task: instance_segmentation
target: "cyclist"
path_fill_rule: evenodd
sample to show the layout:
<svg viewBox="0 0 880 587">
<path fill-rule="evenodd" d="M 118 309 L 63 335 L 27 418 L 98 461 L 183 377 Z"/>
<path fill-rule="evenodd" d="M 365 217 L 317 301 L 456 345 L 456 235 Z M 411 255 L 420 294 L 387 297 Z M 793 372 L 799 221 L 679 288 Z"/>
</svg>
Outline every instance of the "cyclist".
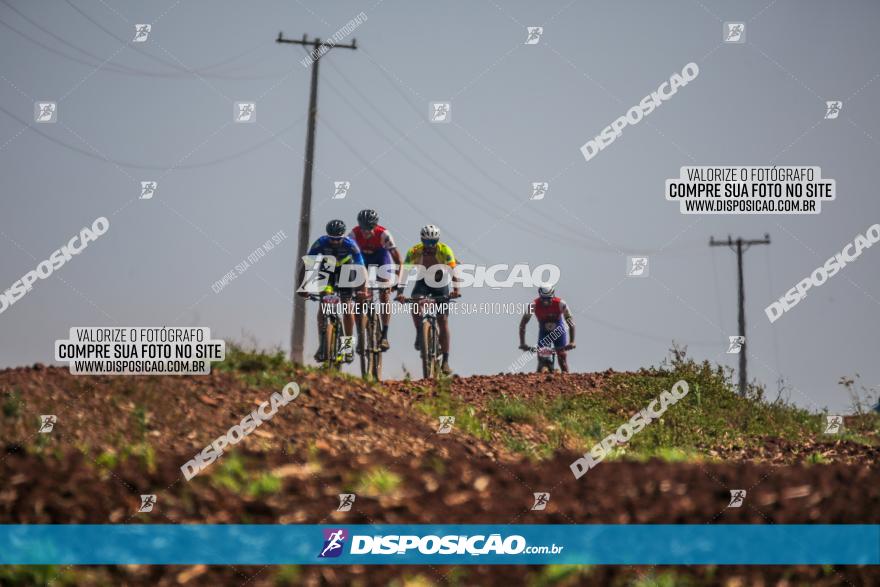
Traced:
<svg viewBox="0 0 880 587">
<path fill-rule="evenodd" d="M 351 231 L 349 238 L 355 241 L 362 253 L 367 270 L 371 266 L 390 268 L 394 266 L 397 278 L 395 282 L 387 270 L 377 274 L 377 278 L 381 283 L 379 291 L 381 306 L 382 336 L 380 346 L 383 351 L 388 350 L 390 346 L 387 336 L 390 320 L 390 308 L 389 304 L 390 288 L 394 283 L 401 283 L 403 270 L 399 251 L 390 232 L 384 227 L 378 224 L 379 216 L 375 210 L 365 209 L 360 212 L 357 217 L 358 225 Z M 363 338 L 362 334 L 366 316 L 364 315 L 358 322 L 358 352 L 363 353 Z"/>
<path fill-rule="evenodd" d="M 434 283 L 443 283 L 439 286 L 432 286 L 425 282 L 424 274 L 414 285 L 411 297 L 456 298 L 460 296 L 458 281 L 453 271 L 456 265 L 455 257 L 450 247 L 440 241 L 440 231 L 437 226 L 428 224 L 420 230 L 421 242 L 415 245 L 408 251 L 404 261 L 405 266 L 421 266 L 424 270 L 431 269 L 436 273 L 431 276 Z M 440 342 L 442 353 L 442 371 L 447 374 L 451 373 L 449 362 L 450 337 L 448 323 L 448 308 L 442 305 L 438 313 L 438 324 L 440 332 Z M 413 320 L 416 330 L 415 349 L 421 351 L 419 336 L 420 316 L 414 311 Z M 398 284 L 397 301 L 404 301 L 403 292 L 405 284 Z M 442 267 L 443 275 L 436 275 L 438 266 Z M 449 284 L 450 280 L 452 284 L 452 293 Z"/>
<path fill-rule="evenodd" d="M 326 285 L 332 287 L 343 302 L 343 326 L 346 337 L 352 335 L 354 317 L 351 305 L 351 297 L 356 294 L 362 298 L 366 296 L 366 278 L 362 254 L 356 243 L 346 236 L 346 224 L 341 220 L 335 219 L 326 224 L 326 235 L 319 237 L 312 245 L 308 252 L 309 256 L 324 256 L 320 273 L 328 279 Z M 340 281 L 340 274 L 343 267 L 352 265 L 357 267 L 358 285 L 353 286 L 337 285 Z M 298 282 L 303 285 L 297 293 L 303 297 L 308 297 L 311 292 L 305 290 L 304 278 L 306 269 L 304 264 L 300 269 Z M 321 336 L 318 352 L 313 357 L 319 362 L 325 360 L 324 340 Z M 319 306 L 317 316 L 317 321 L 319 332 L 323 326 L 323 309 Z M 328 267 L 328 256 L 335 258 L 335 264 Z M 345 360 L 348 364 L 353 361 L 353 356 L 347 355 Z"/>
<path fill-rule="evenodd" d="M 575 348 L 575 326 L 572 315 L 565 301 L 555 295 L 555 286 L 544 285 L 539 288 L 539 297 L 532 302 L 520 321 L 519 329 L 520 349 L 527 351 L 531 348 L 525 343 L 526 327 L 532 315 L 536 317 L 539 327 L 538 348 L 555 348 L 562 372 L 568 372 L 567 357 L 567 351 Z M 570 332 L 571 342 L 567 341 Z"/>
</svg>

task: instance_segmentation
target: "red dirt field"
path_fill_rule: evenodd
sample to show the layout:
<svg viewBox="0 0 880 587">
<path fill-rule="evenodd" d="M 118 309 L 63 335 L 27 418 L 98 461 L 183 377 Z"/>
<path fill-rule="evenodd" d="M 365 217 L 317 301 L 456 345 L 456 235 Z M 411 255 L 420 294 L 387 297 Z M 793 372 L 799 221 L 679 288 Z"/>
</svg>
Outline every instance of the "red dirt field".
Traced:
<svg viewBox="0 0 880 587">
<path fill-rule="evenodd" d="M 765 449 L 717 455 L 726 462 L 685 463 L 649 462 L 605 462 L 576 481 L 567 466 L 578 454 L 560 451 L 547 461 L 531 462 L 466 434 L 436 434 L 437 422 L 412 408 L 412 382 L 394 382 L 375 389 L 357 380 L 298 370 L 293 378 L 303 388 L 300 396 L 216 463 L 187 483 L 179 467 L 273 393 L 272 385 L 256 389 L 228 372 L 202 377 L 74 377 L 61 368 L 13 368 L 0 372 L 0 401 L 4 401 L 0 433 L 0 523 L 588 523 L 880 523 L 880 479 L 876 448 L 848 442 L 819 446 L 842 461 L 823 465 L 790 464 L 804 448 L 770 440 Z M 272 567 L 169 567 L 127 566 L 61 570 L 78 584 L 195 585 L 359 584 L 368 585 L 634 584 L 649 585 L 666 571 L 676 573 L 674 584 L 719 585 L 880 585 L 880 571 L 875 567 L 673 567 L 598 567 L 580 571 L 557 582 L 547 582 L 556 570 L 536 567 L 303 567 L 285 570 Z M 489 376 L 453 379 L 450 393 L 476 405 L 495 393 L 522 394 L 600 393 L 606 373 L 548 377 L 544 375 Z M 35 432 L 39 414 L 57 414 L 58 422 L 50 435 Z M 156 493 L 159 502 L 152 513 L 136 513 L 140 493 Z M 356 489 L 357 499 L 351 512 L 337 512 L 338 494 Z M 745 506 L 727 509 L 730 488 L 748 490 Z M 550 503 L 545 511 L 531 511 L 534 491 L 550 491 Z M 266 472 L 281 484 L 261 493 L 250 488 Z"/>
</svg>

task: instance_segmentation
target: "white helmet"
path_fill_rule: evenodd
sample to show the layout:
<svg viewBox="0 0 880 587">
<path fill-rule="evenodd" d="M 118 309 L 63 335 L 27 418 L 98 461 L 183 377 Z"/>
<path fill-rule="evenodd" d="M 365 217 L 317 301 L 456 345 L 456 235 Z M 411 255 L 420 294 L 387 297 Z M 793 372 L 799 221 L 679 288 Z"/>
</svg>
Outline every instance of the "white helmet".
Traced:
<svg viewBox="0 0 880 587">
<path fill-rule="evenodd" d="M 555 293 L 555 286 L 551 285 L 544 285 L 539 287 L 538 292 L 540 297 L 545 298 L 552 298 Z"/>
<path fill-rule="evenodd" d="M 440 236 L 440 230 L 436 225 L 430 224 L 423 227 L 420 232 L 420 238 L 424 240 L 439 240 Z"/>
</svg>

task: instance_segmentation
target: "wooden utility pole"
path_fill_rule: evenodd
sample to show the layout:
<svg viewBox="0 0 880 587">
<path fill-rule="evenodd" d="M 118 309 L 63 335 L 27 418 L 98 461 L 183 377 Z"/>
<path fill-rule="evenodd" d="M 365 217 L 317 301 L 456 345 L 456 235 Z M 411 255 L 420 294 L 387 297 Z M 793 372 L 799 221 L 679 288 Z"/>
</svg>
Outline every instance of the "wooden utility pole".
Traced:
<svg viewBox="0 0 880 587">
<path fill-rule="evenodd" d="M 744 309 L 744 288 L 743 265 L 743 254 L 751 245 L 770 244 L 769 234 L 765 234 L 764 239 L 756 240 L 745 240 L 740 237 L 734 240 L 729 235 L 726 241 L 717 241 L 711 236 L 709 246 L 727 246 L 737 253 L 738 283 L 738 335 L 743 336 L 744 340 L 739 351 L 739 392 L 741 396 L 746 396 L 747 378 L 746 366 L 747 362 L 745 314 Z"/>
<path fill-rule="evenodd" d="M 297 259 L 294 270 L 295 281 L 298 274 L 299 266 L 307 252 L 309 247 L 313 168 L 317 109 L 317 96 L 319 65 L 320 58 L 332 48 L 357 49 L 355 38 L 350 45 L 342 45 L 331 42 L 322 44 L 320 38 L 309 40 L 305 33 L 301 40 L 284 38 L 280 31 L 276 43 L 294 44 L 312 48 L 307 57 L 311 60 L 311 80 L 303 182 L 300 214 Z M 291 361 L 304 365 L 305 307 L 305 299 L 294 293 L 294 300 L 291 344 Z M 295 283 L 295 290 L 300 285 Z"/>
</svg>

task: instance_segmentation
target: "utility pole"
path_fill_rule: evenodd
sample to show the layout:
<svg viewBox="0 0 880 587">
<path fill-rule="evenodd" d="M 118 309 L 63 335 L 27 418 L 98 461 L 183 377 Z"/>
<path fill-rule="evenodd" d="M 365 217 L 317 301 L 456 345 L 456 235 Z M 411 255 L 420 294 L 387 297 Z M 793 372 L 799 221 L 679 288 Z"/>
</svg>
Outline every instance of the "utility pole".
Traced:
<svg viewBox="0 0 880 587">
<path fill-rule="evenodd" d="M 322 45 L 320 38 L 309 40 L 305 33 L 301 40 L 284 38 L 280 31 L 276 43 L 294 44 L 313 48 L 308 54 L 311 59 L 311 78 L 304 172 L 300 214 L 297 259 L 295 267 L 295 280 L 302 258 L 306 255 L 309 246 L 313 164 L 317 110 L 317 96 L 319 65 L 320 58 L 332 48 L 357 49 L 355 38 L 350 45 L 343 45 L 330 42 Z M 294 293 L 294 300 L 291 345 L 291 360 L 296 363 L 305 364 L 303 360 L 305 328 L 305 299 Z M 295 283 L 295 289 L 299 285 Z"/>
<path fill-rule="evenodd" d="M 746 342 L 745 338 L 746 334 L 744 302 L 743 253 L 752 245 L 770 244 L 770 235 L 765 233 L 764 239 L 745 240 L 740 237 L 734 240 L 729 235 L 726 241 L 717 241 L 711 236 L 709 246 L 727 246 L 737 253 L 738 283 L 738 334 L 744 338 L 739 353 L 739 392 L 741 396 L 746 396 L 747 376 L 746 367 L 747 359 Z"/>
</svg>

